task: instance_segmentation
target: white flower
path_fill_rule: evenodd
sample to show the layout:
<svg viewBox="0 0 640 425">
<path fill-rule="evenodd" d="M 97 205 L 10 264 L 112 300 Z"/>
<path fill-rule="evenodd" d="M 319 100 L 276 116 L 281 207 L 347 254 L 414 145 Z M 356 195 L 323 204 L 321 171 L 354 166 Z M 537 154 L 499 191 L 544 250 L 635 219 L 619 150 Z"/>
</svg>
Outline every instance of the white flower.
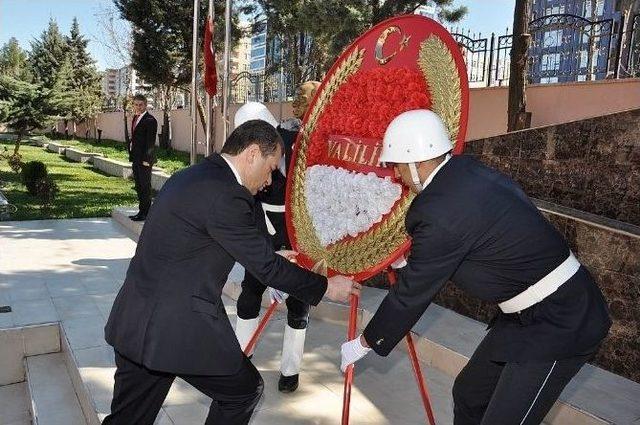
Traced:
<svg viewBox="0 0 640 425">
<path fill-rule="evenodd" d="M 308 210 L 311 216 L 312 222 L 322 245 L 327 246 L 342 239 L 348 235 L 355 236 L 370 229 L 373 225 L 381 221 L 384 215 L 388 213 L 401 195 L 401 185 L 392 182 L 390 178 L 381 178 L 372 173 L 365 174 L 325 165 L 315 165 L 306 169 L 305 190 Z"/>
</svg>

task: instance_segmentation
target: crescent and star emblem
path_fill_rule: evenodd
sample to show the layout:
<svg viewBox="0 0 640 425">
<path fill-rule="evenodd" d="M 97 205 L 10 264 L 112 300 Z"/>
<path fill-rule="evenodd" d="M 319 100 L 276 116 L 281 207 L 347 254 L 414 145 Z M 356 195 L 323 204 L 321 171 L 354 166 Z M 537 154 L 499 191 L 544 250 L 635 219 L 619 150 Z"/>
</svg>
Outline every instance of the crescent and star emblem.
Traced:
<svg viewBox="0 0 640 425">
<path fill-rule="evenodd" d="M 380 35 L 377 40 L 375 50 L 375 56 L 376 60 L 380 65 L 384 65 L 388 63 L 396 54 L 406 48 L 411 37 L 412 36 L 405 36 L 402 31 L 402 29 L 397 26 L 392 26 L 385 29 Z M 385 57 L 383 51 L 384 46 L 388 37 L 391 33 L 398 33 L 403 37 L 399 44 L 399 49 L 395 51 L 389 55 Z"/>
</svg>

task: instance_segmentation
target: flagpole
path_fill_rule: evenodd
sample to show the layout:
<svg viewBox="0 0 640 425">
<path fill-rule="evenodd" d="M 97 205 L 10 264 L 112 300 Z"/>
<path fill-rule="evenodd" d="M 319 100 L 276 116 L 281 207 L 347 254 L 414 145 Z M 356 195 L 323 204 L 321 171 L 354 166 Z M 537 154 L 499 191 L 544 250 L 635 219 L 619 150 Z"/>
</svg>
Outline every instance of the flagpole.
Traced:
<svg viewBox="0 0 640 425">
<path fill-rule="evenodd" d="M 191 93 L 191 106 L 190 110 L 191 116 L 191 134 L 190 157 L 190 164 L 195 164 L 197 156 L 197 146 L 196 142 L 197 134 L 197 113 L 196 109 L 197 99 L 197 84 L 196 80 L 197 76 L 197 65 L 198 61 L 197 52 L 197 41 L 199 0 L 194 0 L 193 26 L 192 49 L 192 70 Z"/>
<path fill-rule="evenodd" d="M 212 108 L 212 99 L 208 92 L 206 92 L 206 109 L 207 113 L 206 130 L 206 141 L 205 156 L 209 156 L 211 153 L 211 144 L 212 122 L 213 113 Z M 213 0 L 209 0 L 209 6 L 208 17 L 213 23 L 214 19 L 214 13 Z M 211 46 L 204 46 L 204 49 L 211 49 Z M 210 42 L 213 43 L 213 38 Z"/>
<path fill-rule="evenodd" d="M 224 62 L 223 89 L 223 136 L 223 143 L 226 141 L 229 130 L 229 112 L 230 90 L 230 50 L 231 28 L 231 16 L 232 0 L 226 0 L 225 11 L 225 33 L 224 54 L 223 58 Z"/>
</svg>

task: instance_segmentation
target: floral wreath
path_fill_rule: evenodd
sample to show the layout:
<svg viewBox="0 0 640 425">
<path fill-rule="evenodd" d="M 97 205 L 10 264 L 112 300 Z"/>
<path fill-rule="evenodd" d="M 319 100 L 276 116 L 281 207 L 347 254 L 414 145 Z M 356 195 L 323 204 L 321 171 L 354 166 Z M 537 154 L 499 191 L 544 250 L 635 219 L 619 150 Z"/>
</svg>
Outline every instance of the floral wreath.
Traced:
<svg viewBox="0 0 640 425">
<path fill-rule="evenodd" d="M 435 21 L 417 15 L 410 15 L 390 19 L 375 26 L 347 48 L 326 76 L 307 112 L 294 149 L 287 186 L 287 224 L 293 248 L 299 252 L 298 262 L 307 267 L 334 273 L 353 275 L 359 280 L 364 280 L 385 268 L 409 248 L 410 240 L 404 228 L 404 219 L 414 195 L 397 181 L 391 171 L 378 163 L 383 135 L 390 122 L 401 113 L 415 109 L 431 109 L 443 119 L 454 144 L 454 154 L 462 152 L 466 128 L 468 108 L 468 89 L 465 65 L 457 44 L 446 30 Z"/>
</svg>

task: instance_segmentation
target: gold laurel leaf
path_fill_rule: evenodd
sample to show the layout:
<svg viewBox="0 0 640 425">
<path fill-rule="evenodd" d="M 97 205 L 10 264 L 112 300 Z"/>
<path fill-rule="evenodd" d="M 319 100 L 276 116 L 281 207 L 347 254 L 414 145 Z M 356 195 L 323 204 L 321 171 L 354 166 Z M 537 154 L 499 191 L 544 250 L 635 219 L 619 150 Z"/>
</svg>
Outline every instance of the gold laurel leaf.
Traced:
<svg viewBox="0 0 640 425">
<path fill-rule="evenodd" d="M 453 55 L 447 46 L 439 37 L 432 35 L 421 43 L 418 60 L 418 64 L 427 82 L 432 101 L 432 110 L 440 116 L 448 129 L 451 140 L 455 146 L 459 130 L 461 115 L 461 91 L 459 73 Z"/>
</svg>

